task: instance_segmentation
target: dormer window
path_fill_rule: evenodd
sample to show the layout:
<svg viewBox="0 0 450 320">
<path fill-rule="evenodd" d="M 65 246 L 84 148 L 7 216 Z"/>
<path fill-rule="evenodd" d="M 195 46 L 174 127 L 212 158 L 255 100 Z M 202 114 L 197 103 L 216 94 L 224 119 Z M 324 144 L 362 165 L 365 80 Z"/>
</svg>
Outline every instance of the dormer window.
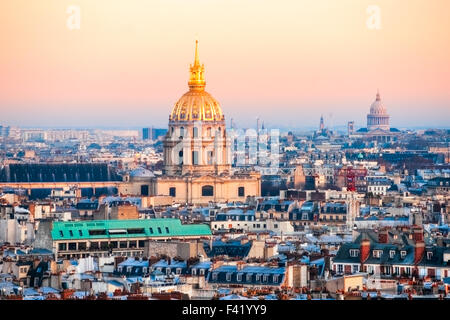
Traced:
<svg viewBox="0 0 450 320">
<path fill-rule="evenodd" d="M 404 258 L 406 256 L 407 252 L 403 250 L 399 253 L 401 254 L 401 258 Z"/>
<path fill-rule="evenodd" d="M 373 250 L 373 256 L 376 258 L 380 258 L 382 254 L 382 250 Z"/>
<path fill-rule="evenodd" d="M 431 260 L 433 256 L 433 252 L 427 252 L 427 260 Z"/>
<path fill-rule="evenodd" d="M 279 278 L 279 275 L 273 275 L 273 283 L 277 283 Z"/>
<path fill-rule="evenodd" d="M 237 281 L 240 282 L 242 281 L 242 273 L 238 273 L 240 274 L 237 274 Z"/>
<path fill-rule="evenodd" d="M 359 250 L 357 249 L 350 249 L 350 256 L 353 257 L 358 257 L 359 253 Z"/>
<path fill-rule="evenodd" d="M 212 275 L 212 280 L 217 281 L 218 277 L 218 273 L 216 272 L 215 271 Z"/>
<path fill-rule="evenodd" d="M 199 269 L 199 275 L 201 275 L 201 276 L 205 274 L 205 269 Z"/>
<path fill-rule="evenodd" d="M 192 275 L 196 275 L 196 269 L 192 269 L 192 272 L 191 270 Z"/>
<path fill-rule="evenodd" d="M 230 282 L 231 280 L 232 273 L 231 275 L 231 273 L 227 273 L 226 276 L 226 281 Z"/>
<path fill-rule="evenodd" d="M 389 255 L 390 255 L 390 259 L 393 259 L 395 256 L 395 250 L 390 250 Z"/>
</svg>

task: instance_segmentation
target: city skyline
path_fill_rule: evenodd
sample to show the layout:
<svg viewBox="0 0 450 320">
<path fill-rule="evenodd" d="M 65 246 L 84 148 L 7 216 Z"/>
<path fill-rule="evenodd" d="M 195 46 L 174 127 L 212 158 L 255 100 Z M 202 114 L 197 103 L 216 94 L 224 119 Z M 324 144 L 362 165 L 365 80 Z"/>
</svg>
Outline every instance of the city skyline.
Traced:
<svg viewBox="0 0 450 320">
<path fill-rule="evenodd" d="M 239 127 L 252 127 L 258 115 L 268 127 L 301 128 L 316 128 L 323 113 L 327 127 L 345 126 L 348 121 L 355 121 L 355 127 L 364 127 L 367 113 L 378 88 L 390 114 L 392 126 L 400 128 L 429 127 L 448 127 L 450 93 L 448 89 L 450 45 L 444 39 L 448 37 L 450 26 L 444 15 L 450 5 L 443 0 L 425 4 L 420 1 L 411 1 L 406 5 L 381 0 L 376 2 L 381 14 L 381 28 L 373 30 L 367 26 L 369 1 L 346 1 L 337 4 L 330 1 L 320 1 L 314 4 L 301 1 L 288 1 L 283 7 L 267 1 L 239 3 L 240 11 L 233 11 L 238 2 L 230 1 L 211 4 L 205 1 L 169 2 L 151 1 L 145 4 L 134 0 L 124 5 L 117 3 L 78 1 L 71 3 L 43 1 L 38 4 L 30 4 L 23 1 L 6 1 L 1 4 L 1 19 L 6 27 L 0 31 L 3 50 L 0 54 L 0 101 L 3 125 L 34 127 L 165 127 L 168 121 L 167 116 L 177 98 L 187 90 L 188 66 L 193 57 L 192 44 L 198 38 L 202 57 L 206 66 L 206 90 L 216 97 L 227 115 L 227 124 L 232 117 Z M 67 27 L 68 5 L 79 6 L 81 15 L 80 28 L 72 30 Z M 251 24 L 247 18 L 253 12 L 255 16 Z M 205 19 L 192 19 L 197 14 Z"/>
</svg>

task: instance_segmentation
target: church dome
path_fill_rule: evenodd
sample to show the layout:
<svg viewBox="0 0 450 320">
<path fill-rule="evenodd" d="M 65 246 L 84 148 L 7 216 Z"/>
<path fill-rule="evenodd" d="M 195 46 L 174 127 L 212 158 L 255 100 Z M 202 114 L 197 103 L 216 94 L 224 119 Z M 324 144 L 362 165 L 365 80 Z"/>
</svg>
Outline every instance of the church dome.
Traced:
<svg viewBox="0 0 450 320">
<path fill-rule="evenodd" d="M 220 106 L 216 99 L 214 98 L 206 91 L 190 90 L 181 97 L 175 105 L 169 119 L 171 121 L 221 121 L 225 119 Z"/>
<path fill-rule="evenodd" d="M 372 104 L 370 110 L 370 114 L 373 115 L 385 115 L 387 112 L 385 107 L 380 98 L 380 95 L 378 91 L 376 98 L 376 99 Z"/>
<path fill-rule="evenodd" d="M 198 52 L 198 41 L 196 41 L 195 58 L 194 64 L 190 66 L 190 78 L 188 84 L 190 90 L 183 95 L 176 103 L 169 117 L 169 121 L 175 122 L 182 121 L 224 121 L 224 116 L 217 100 L 212 97 L 209 93 L 205 91 L 206 82 L 204 78 L 204 65 L 199 63 Z"/>
<path fill-rule="evenodd" d="M 143 168 L 138 168 L 133 170 L 132 170 L 129 175 L 133 178 L 151 178 L 156 176 L 150 170 Z"/>
</svg>

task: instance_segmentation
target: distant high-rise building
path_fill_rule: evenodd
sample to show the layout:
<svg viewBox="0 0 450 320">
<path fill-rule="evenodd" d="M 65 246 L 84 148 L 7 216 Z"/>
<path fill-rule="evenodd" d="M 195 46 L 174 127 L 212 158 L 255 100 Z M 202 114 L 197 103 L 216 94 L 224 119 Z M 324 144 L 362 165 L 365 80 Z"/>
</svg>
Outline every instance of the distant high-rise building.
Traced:
<svg viewBox="0 0 450 320">
<path fill-rule="evenodd" d="M 142 131 L 142 138 L 143 140 L 147 140 L 151 139 L 151 130 L 153 129 L 149 128 L 143 128 Z"/>
<path fill-rule="evenodd" d="M 353 134 L 354 134 L 354 121 L 349 121 L 347 126 L 348 134 L 349 136 Z"/>
<path fill-rule="evenodd" d="M 155 129 L 156 128 L 143 128 L 142 131 L 142 139 L 145 140 L 156 140 L 160 137 L 165 135 L 167 133 L 167 129 L 163 129 L 159 128 Z"/>
</svg>

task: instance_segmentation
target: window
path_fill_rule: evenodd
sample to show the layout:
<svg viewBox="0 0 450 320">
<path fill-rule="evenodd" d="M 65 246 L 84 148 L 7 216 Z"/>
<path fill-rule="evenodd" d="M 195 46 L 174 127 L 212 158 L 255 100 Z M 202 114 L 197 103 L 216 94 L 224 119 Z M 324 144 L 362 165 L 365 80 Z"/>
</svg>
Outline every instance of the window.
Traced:
<svg viewBox="0 0 450 320">
<path fill-rule="evenodd" d="M 184 137 L 184 133 L 185 135 L 184 131 L 184 127 L 180 127 L 180 137 Z"/>
<path fill-rule="evenodd" d="M 176 197 L 176 189 L 175 187 L 171 187 L 170 189 L 169 187 L 169 195 L 173 197 Z"/>
<path fill-rule="evenodd" d="M 193 131 L 193 137 L 196 138 L 198 137 L 198 128 L 194 126 Z"/>
<path fill-rule="evenodd" d="M 170 275 L 171 271 L 171 269 L 170 268 L 166 268 L 166 274 L 169 275 Z"/>
<path fill-rule="evenodd" d="M 239 187 L 238 190 L 238 196 L 240 197 L 244 197 L 245 195 L 245 188 L 243 187 Z"/>
<path fill-rule="evenodd" d="M 127 242 L 126 241 L 122 241 L 120 242 L 119 243 L 119 247 L 122 248 L 127 248 Z"/>
<path fill-rule="evenodd" d="M 373 250 L 373 256 L 376 258 L 380 258 L 382 253 L 382 250 Z"/>
<path fill-rule="evenodd" d="M 427 252 L 427 260 L 431 260 L 433 256 L 433 252 L 429 252 L 431 251 Z"/>
<path fill-rule="evenodd" d="M 177 268 L 176 270 L 176 274 L 179 275 L 181 274 L 182 269 L 181 268 Z"/>
<path fill-rule="evenodd" d="M 359 250 L 355 249 L 350 249 L 350 256 L 353 257 L 358 257 L 359 253 Z"/>
<path fill-rule="evenodd" d="M 145 233 L 144 228 L 135 228 L 131 229 L 127 229 L 128 234 L 143 234 Z"/>
<path fill-rule="evenodd" d="M 205 269 L 199 269 L 199 275 L 203 276 L 205 273 Z"/>
<path fill-rule="evenodd" d="M 355 273 L 359 272 L 359 265 L 353 265 L 353 273 Z"/>
<path fill-rule="evenodd" d="M 154 233 L 153 228 L 150 227 L 149 230 L 152 235 Z"/>
<path fill-rule="evenodd" d="M 69 230 L 69 233 L 70 237 L 73 237 L 73 231 L 71 230 Z"/>
<path fill-rule="evenodd" d="M 137 244 L 137 241 L 129 241 L 129 248 L 136 248 Z"/>
<path fill-rule="evenodd" d="M 393 259 L 395 256 L 395 250 L 390 250 L 389 254 L 391 259 Z"/>
<path fill-rule="evenodd" d="M 403 250 L 399 253 L 401 254 L 401 258 L 404 258 L 406 255 L 406 251 Z"/>
<path fill-rule="evenodd" d="M 192 164 L 194 165 L 198 165 L 199 163 L 198 155 L 198 151 L 192 151 Z"/>
<path fill-rule="evenodd" d="M 182 165 L 183 163 L 183 151 L 179 151 L 179 164 Z"/>
<path fill-rule="evenodd" d="M 277 283 L 279 278 L 279 275 L 273 275 L 273 283 Z"/>
<path fill-rule="evenodd" d="M 63 231 L 60 230 L 59 233 L 60 237 L 61 237 L 65 236 L 63 235 Z"/>
<path fill-rule="evenodd" d="M 78 230 L 79 232 L 79 236 L 83 236 L 82 230 Z"/>
<path fill-rule="evenodd" d="M 161 228 L 159 227 L 157 227 L 158 233 L 161 234 L 162 232 Z"/>
<path fill-rule="evenodd" d="M 169 233 L 169 228 L 167 227 L 165 227 L 166 233 Z"/>
<path fill-rule="evenodd" d="M 247 282 L 251 282 L 252 278 L 252 274 L 251 273 L 246 275 L 246 280 Z"/>
<path fill-rule="evenodd" d="M 213 281 L 217 281 L 218 277 L 218 273 L 216 272 L 215 271 L 212 275 L 212 279 Z"/>
<path fill-rule="evenodd" d="M 268 275 L 263 275 L 263 282 L 268 282 Z"/>
<path fill-rule="evenodd" d="M 202 187 L 202 196 L 212 196 L 214 195 L 213 186 L 207 185 Z"/>
<path fill-rule="evenodd" d="M 240 274 L 237 274 L 237 281 L 240 282 L 242 281 L 242 273 L 238 273 Z"/>
<path fill-rule="evenodd" d="M 131 273 L 132 269 L 131 265 L 130 267 L 129 265 L 127 268 L 127 273 Z"/>
<path fill-rule="evenodd" d="M 59 243 L 58 248 L 60 251 L 65 251 L 66 249 L 66 243 Z"/>
<path fill-rule="evenodd" d="M 338 264 L 338 273 L 343 273 L 343 265 L 342 264 Z"/>
<path fill-rule="evenodd" d="M 106 235 L 106 231 L 105 229 L 102 229 L 98 230 L 89 230 L 89 234 L 90 236 L 101 235 Z"/>
</svg>

